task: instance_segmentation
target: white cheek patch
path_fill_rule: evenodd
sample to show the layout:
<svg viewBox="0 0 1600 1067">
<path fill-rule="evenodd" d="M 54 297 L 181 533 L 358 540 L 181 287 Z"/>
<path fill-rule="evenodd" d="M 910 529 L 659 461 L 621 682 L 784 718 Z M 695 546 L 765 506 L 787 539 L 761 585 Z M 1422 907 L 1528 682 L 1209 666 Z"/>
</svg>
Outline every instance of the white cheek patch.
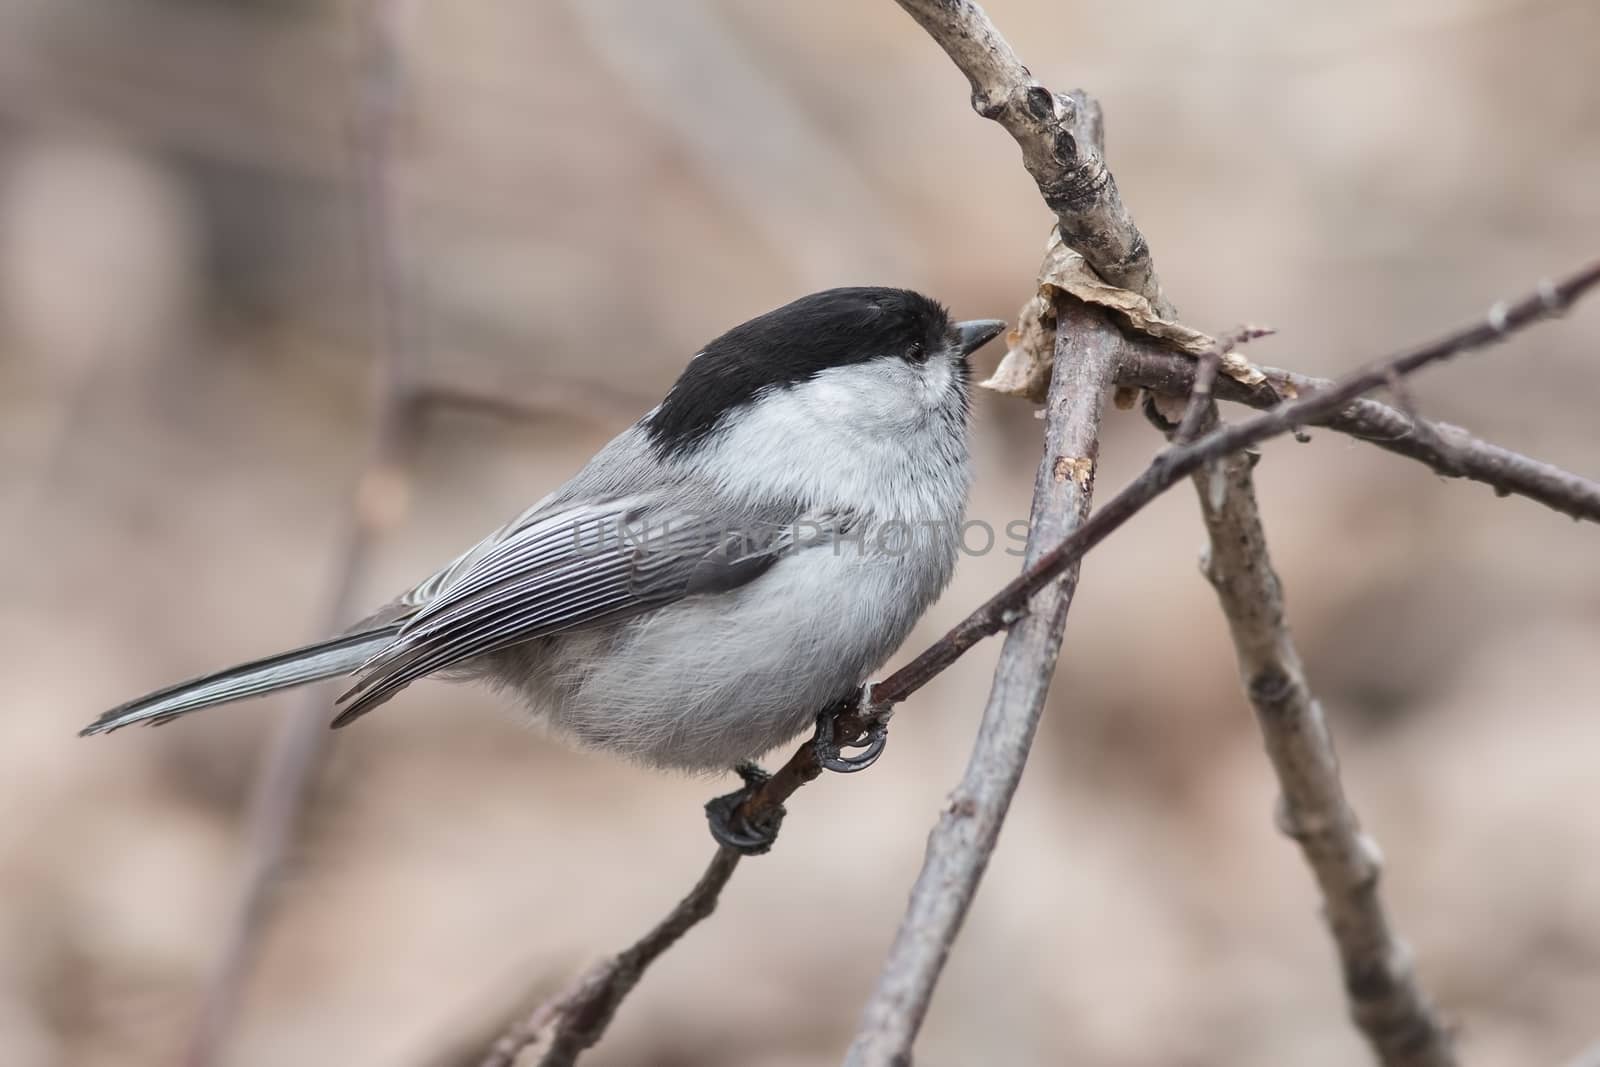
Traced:
<svg viewBox="0 0 1600 1067">
<path fill-rule="evenodd" d="M 954 369 L 951 360 L 947 355 L 929 361 L 923 369 L 922 378 L 924 389 L 924 402 L 927 407 L 935 407 L 945 402 L 953 384 Z"/>
<path fill-rule="evenodd" d="M 957 372 L 951 355 L 940 353 L 922 364 L 913 365 L 892 356 L 825 371 L 814 379 L 795 388 L 796 399 L 822 421 L 841 427 L 851 425 L 858 431 L 868 424 L 889 432 L 904 432 L 931 412 L 950 405 Z"/>
<path fill-rule="evenodd" d="M 902 415 L 906 400 L 917 396 L 919 384 L 904 365 L 888 359 L 873 359 L 861 363 L 827 369 L 810 381 L 794 387 L 795 398 L 822 422 L 840 430 L 848 428 L 860 431 L 874 427 L 889 429 Z"/>
<path fill-rule="evenodd" d="M 965 495 L 965 470 L 950 468 L 950 456 L 965 455 L 955 368 L 947 357 L 936 356 L 923 366 L 887 358 L 828 369 L 805 383 L 771 390 L 733 416 L 711 446 L 692 452 L 685 461 L 711 480 L 726 497 L 767 501 L 779 496 L 797 499 L 823 510 L 847 510 L 867 515 L 928 516 L 958 515 Z"/>
</svg>

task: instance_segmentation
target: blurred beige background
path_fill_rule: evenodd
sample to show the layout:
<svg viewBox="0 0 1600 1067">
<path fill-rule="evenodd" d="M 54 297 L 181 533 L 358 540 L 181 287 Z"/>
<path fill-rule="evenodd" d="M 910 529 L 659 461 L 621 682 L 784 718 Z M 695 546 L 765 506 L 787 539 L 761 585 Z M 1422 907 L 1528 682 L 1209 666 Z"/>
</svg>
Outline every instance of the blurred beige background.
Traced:
<svg viewBox="0 0 1600 1067">
<path fill-rule="evenodd" d="M 6 575 L 0 602 L 0 1062 L 15 1067 L 176 1062 L 234 899 L 251 777 L 290 698 L 222 709 L 171 728 L 80 742 L 73 731 L 104 708 L 159 684 L 314 637 L 368 424 L 372 323 L 349 135 L 360 38 L 353 4 L 179 0 L 0 1 L 0 483 Z M 889 0 L 808 3 L 484 0 L 403 10 L 395 255 L 430 374 L 526 398 L 548 412 L 527 426 L 456 414 L 429 422 L 406 515 L 357 600 L 375 605 L 558 483 L 597 446 L 661 393 L 696 346 L 732 323 L 826 284 L 885 283 L 925 287 L 964 316 L 1011 316 L 1028 293 L 1049 220 L 1005 133 L 971 114 L 962 76 Z M 1324 375 L 1459 322 L 1600 250 L 1600 7 L 1586 0 L 1435 0 L 1403 5 L 991 0 L 989 11 L 1045 83 L 1095 92 L 1107 111 L 1109 158 L 1173 297 L 1198 327 L 1274 324 L 1254 357 Z M 1320 432 L 1309 445 L 1272 442 L 1259 471 L 1265 513 L 1301 647 L 1338 737 L 1354 802 L 1389 857 L 1389 900 L 1473 1067 L 1560 1063 L 1600 1036 L 1600 533 Z M 1194 567 L 1203 534 L 1187 491 L 1176 491 L 1090 557 L 1031 770 L 921 1040 L 919 1064 L 1338 1065 L 1363 1062 L 1303 864 L 1270 824 L 1273 789 L 1213 599 Z M 699 804 L 728 782 L 671 778 L 565 749 L 521 725 L 498 697 L 426 682 L 338 739 L 278 905 L 227 1063 L 416 1066 L 455 1063 L 502 1017 L 633 938 L 687 888 L 710 852 Z M 880 766 L 800 793 L 774 854 L 741 867 L 717 914 L 651 972 L 587 1063 L 796 1067 L 837 1062 L 975 727 L 996 646 L 983 646 L 902 711 Z M 1597 477 L 1600 307 L 1418 380 L 1424 411 Z M 984 397 L 976 404 L 977 516 L 1000 525 L 1026 512 L 1039 428 L 1025 407 Z M 923 645 L 1015 570 L 1014 558 L 970 559 L 911 645 Z M 1135 415 L 1111 415 L 1101 489 L 1129 478 L 1159 443 Z"/>
</svg>

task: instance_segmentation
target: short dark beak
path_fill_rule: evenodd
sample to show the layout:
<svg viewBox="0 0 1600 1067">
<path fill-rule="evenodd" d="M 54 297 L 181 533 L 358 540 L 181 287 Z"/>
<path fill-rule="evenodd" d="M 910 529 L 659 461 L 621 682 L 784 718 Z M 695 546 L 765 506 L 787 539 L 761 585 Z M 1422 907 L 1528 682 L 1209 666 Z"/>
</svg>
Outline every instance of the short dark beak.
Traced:
<svg viewBox="0 0 1600 1067">
<path fill-rule="evenodd" d="M 1006 329 L 1006 322 L 999 320 L 974 320 L 958 323 L 953 327 L 957 340 L 957 346 L 963 356 L 969 355 L 1000 334 Z"/>
</svg>

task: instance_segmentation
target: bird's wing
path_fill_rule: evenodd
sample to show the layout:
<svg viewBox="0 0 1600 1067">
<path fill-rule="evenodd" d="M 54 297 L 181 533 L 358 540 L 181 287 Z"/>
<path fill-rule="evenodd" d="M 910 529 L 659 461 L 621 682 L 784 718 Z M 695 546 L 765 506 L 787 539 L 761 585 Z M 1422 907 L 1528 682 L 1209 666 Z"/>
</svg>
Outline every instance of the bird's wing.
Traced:
<svg viewBox="0 0 1600 1067">
<path fill-rule="evenodd" d="M 549 509 L 553 495 L 542 499 L 493 532 L 395 600 L 383 610 L 401 618 L 409 617 L 431 601 L 498 546 L 528 527 Z"/>
<path fill-rule="evenodd" d="M 796 542 L 795 531 L 803 524 L 810 532 L 823 526 L 782 508 L 732 521 L 726 516 L 689 514 L 663 493 L 553 509 L 510 529 L 444 572 L 445 580 L 405 621 L 395 638 L 363 666 L 361 679 L 340 700 L 348 703 L 333 725 L 345 725 L 419 677 L 517 643 L 643 612 L 690 595 L 733 589 L 759 576 Z"/>
</svg>

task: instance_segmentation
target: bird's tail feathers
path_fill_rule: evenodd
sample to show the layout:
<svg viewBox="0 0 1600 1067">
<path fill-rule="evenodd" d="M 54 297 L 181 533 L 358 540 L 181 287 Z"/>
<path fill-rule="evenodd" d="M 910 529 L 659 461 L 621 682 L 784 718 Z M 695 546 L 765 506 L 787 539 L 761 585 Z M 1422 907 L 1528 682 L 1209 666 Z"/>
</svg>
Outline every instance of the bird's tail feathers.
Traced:
<svg viewBox="0 0 1600 1067">
<path fill-rule="evenodd" d="M 109 732 L 138 722 L 157 726 L 189 712 L 351 673 L 390 642 L 400 629 L 398 623 L 345 635 L 278 654 L 160 689 L 110 710 L 79 732 L 83 736 Z"/>
</svg>

